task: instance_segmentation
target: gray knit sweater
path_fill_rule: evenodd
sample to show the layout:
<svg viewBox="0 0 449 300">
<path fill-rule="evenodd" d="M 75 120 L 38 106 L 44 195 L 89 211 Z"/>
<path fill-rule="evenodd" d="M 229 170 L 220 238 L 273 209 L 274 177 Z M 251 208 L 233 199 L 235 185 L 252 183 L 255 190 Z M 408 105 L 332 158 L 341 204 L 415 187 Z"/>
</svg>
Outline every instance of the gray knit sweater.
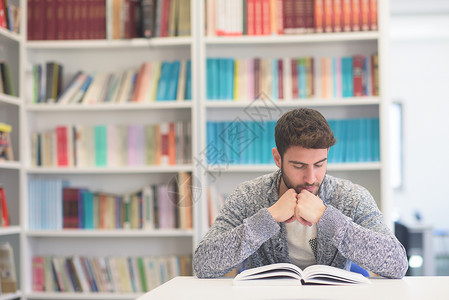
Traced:
<svg viewBox="0 0 449 300">
<path fill-rule="evenodd" d="M 197 247 L 193 259 L 193 266 L 196 275 L 201 278 L 220 277 L 239 265 L 250 268 L 274 263 L 290 261 L 285 224 L 276 222 L 267 209 L 277 201 L 280 181 L 280 170 L 240 184 L 228 197 L 217 219 Z M 320 189 L 319 196 L 327 207 L 317 226 L 317 244 L 316 263 L 349 269 L 351 261 L 362 267 L 379 275 L 390 278 L 403 278 L 408 266 L 405 251 L 402 246 L 384 223 L 382 216 L 373 198 L 366 189 L 349 181 L 326 175 Z"/>
</svg>

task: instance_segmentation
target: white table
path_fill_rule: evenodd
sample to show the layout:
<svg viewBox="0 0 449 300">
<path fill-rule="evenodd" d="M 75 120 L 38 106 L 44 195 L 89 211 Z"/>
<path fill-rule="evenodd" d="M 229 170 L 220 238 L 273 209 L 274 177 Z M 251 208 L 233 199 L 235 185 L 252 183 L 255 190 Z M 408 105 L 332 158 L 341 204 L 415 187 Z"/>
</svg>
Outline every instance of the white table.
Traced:
<svg viewBox="0 0 449 300">
<path fill-rule="evenodd" d="M 193 277 L 177 277 L 138 298 L 137 300 L 170 299 L 170 300 L 177 299 L 184 300 L 193 299 L 197 300 L 208 299 L 215 300 L 219 299 L 234 300 L 270 299 L 275 300 L 313 299 L 322 300 L 326 299 L 365 300 L 377 300 L 381 299 L 390 300 L 414 299 L 419 300 L 449 300 L 449 276 L 431 277 L 406 277 L 400 280 L 390 279 L 371 279 L 372 284 L 366 285 L 344 286 L 272 286 L 268 287 L 258 286 L 232 286 L 232 278 L 200 279 Z"/>
</svg>

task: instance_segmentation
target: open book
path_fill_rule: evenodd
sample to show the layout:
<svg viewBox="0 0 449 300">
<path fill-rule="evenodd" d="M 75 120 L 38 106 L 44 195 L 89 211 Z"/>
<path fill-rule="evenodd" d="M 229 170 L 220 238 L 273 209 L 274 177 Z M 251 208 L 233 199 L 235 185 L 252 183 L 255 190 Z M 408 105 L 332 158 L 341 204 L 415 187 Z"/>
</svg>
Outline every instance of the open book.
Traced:
<svg viewBox="0 0 449 300">
<path fill-rule="evenodd" d="M 297 266 L 290 263 L 276 263 L 255 268 L 244 270 L 234 278 L 233 285 L 290 285 L 313 284 L 338 285 L 349 285 L 365 283 L 370 285 L 370 280 L 359 273 L 356 273 L 330 266 L 324 265 L 313 265 L 302 270 Z"/>
</svg>

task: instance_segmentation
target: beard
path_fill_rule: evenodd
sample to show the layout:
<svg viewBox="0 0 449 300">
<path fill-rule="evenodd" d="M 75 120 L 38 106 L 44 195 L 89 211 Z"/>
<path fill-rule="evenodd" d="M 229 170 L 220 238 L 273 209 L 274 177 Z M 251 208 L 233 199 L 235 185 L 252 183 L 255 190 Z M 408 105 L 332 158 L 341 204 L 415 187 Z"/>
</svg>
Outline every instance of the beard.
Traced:
<svg viewBox="0 0 449 300">
<path fill-rule="evenodd" d="M 309 184 L 303 185 L 298 185 L 294 186 L 294 185 L 290 179 L 286 176 L 283 168 L 283 164 L 281 161 L 281 176 L 284 183 L 288 190 L 289 189 L 294 189 L 298 194 L 304 189 L 312 187 L 317 187 L 316 192 L 312 193 L 315 195 L 318 195 L 322 182 L 317 182 L 310 185 Z"/>
</svg>

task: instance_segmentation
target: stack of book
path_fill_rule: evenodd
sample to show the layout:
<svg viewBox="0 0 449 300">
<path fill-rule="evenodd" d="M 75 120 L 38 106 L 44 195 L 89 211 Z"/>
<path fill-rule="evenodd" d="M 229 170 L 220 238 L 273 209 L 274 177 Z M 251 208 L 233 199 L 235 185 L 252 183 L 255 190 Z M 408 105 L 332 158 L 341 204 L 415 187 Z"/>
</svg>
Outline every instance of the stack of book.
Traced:
<svg viewBox="0 0 449 300">
<path fill-rule="evenodd" d="M 257 164 L 273 164 L 271 148 L 275 147 L 274 132 L 276 121 L 259 122 L 236 120 L 232 121 L 211 121 L 207 122 L 207 163 L 212 166 L 214 165 Z M 379 118 L 363 118 L 356 119 L 329 120 L 329 124 L 337 140 L 337 144 L 332 147 L 329 152 L 328 159 L 328 163 L 371 162 L 376 162 L 380 160 L 379 136 Z"/>
<path fill-rule="evenodd" d="M 207 36 L 258 35 L 305 34 L 310 33 L 353 31 L 372 31 L 377 30 L 378 24 L 377 16 L 378 10 L 376 0 L 259 0 L 206 0 L 207 24 Z"/>
<path fill-rule="evenodd" d="M 374 96 L 379 96 L 378 67 L 378 55 L 374 54 L 369 56 L 359 55 L 340 57 L 308 57 L 275 59 L 267 58 L 242 59 L 224 58 L 208 58 L 206 63 L 207 69 L 207 91 L 206 96 L 208 100 L 250 101 L 258 98 L 262 93 L 273 100 L 285 100 L 319 98 L 323 99 Z"/>
<path fill-rule="evenodd" d="M 146 0 L 142 1 L 132 0 L 116 0 L 112 1 L 98 0 L 74 0 L 68 1 L 46 0 L 29 0 L 28 5 L 28 40 L 67 40 L 90 39 L 116 39 L 146 37 L 169 37 L 190 35 L 191 30 L 190 19 L 190 0 Z"/>
<path fill-rule="evenodd" d="M 143 293 L 153 289 L 176 276 L 192 276 L 191 256 L 187 255 L 179 256 L 170 255 L 164 256 L 149 256 L 129 257 L 119 256 L 97 257 L 77 256 L 68 257 L 58 256 L 34 256 L 32 259 L 32 289 L 36 292 L 78 292 L 86 293 L 91 292 L 114 293 Z"/>
<path fill-rule="evenodd" d="M 30 205 L 29 226 L 31 230 L 92 229 L 104 230 L 125 229 L 151 230 L 156 229 L 192 229 L 192 182 L 190 173 L 179 172 L 170 183 L 149 185 L 134 193 L 122 194 L 99 192 L 94 192 L 86 188 L 69 187 L 68 183 L 61 180 L 41 179 L 33 179 L 29 181 L 29 201 Z"/>
<path fill-rule="evenodd" d="M 31 134 L 31 166 L 48 167 L 107 167 L 187 164 L 191 162 L 191 128 L 190 121 L 179 121 L 177 122 L 165 122 L 161 124 L 112 125 L 77 125 L 73 126 L 65 125 L 58 126 L 53 130 Z"/>
<path fill-rule="evenodd" d="M 182 101 L 191 100 L 191 65 L 190 60 L 177 61 L 147 62 L 142 63 L 138 70 L 130 69 L 113 73 L 103 72 L 96 72 L 89 74 L 81 70 L 72 76 L 66 87 L 62 87 L 64 66 L 57 62 L 47 62 L 43 67 L 40 63 L 32 66 L 32 81 L 33 91 L 31 103 L 85 104 L 110 103 L 145 103 L 157 101 Z"/>
</svg>

